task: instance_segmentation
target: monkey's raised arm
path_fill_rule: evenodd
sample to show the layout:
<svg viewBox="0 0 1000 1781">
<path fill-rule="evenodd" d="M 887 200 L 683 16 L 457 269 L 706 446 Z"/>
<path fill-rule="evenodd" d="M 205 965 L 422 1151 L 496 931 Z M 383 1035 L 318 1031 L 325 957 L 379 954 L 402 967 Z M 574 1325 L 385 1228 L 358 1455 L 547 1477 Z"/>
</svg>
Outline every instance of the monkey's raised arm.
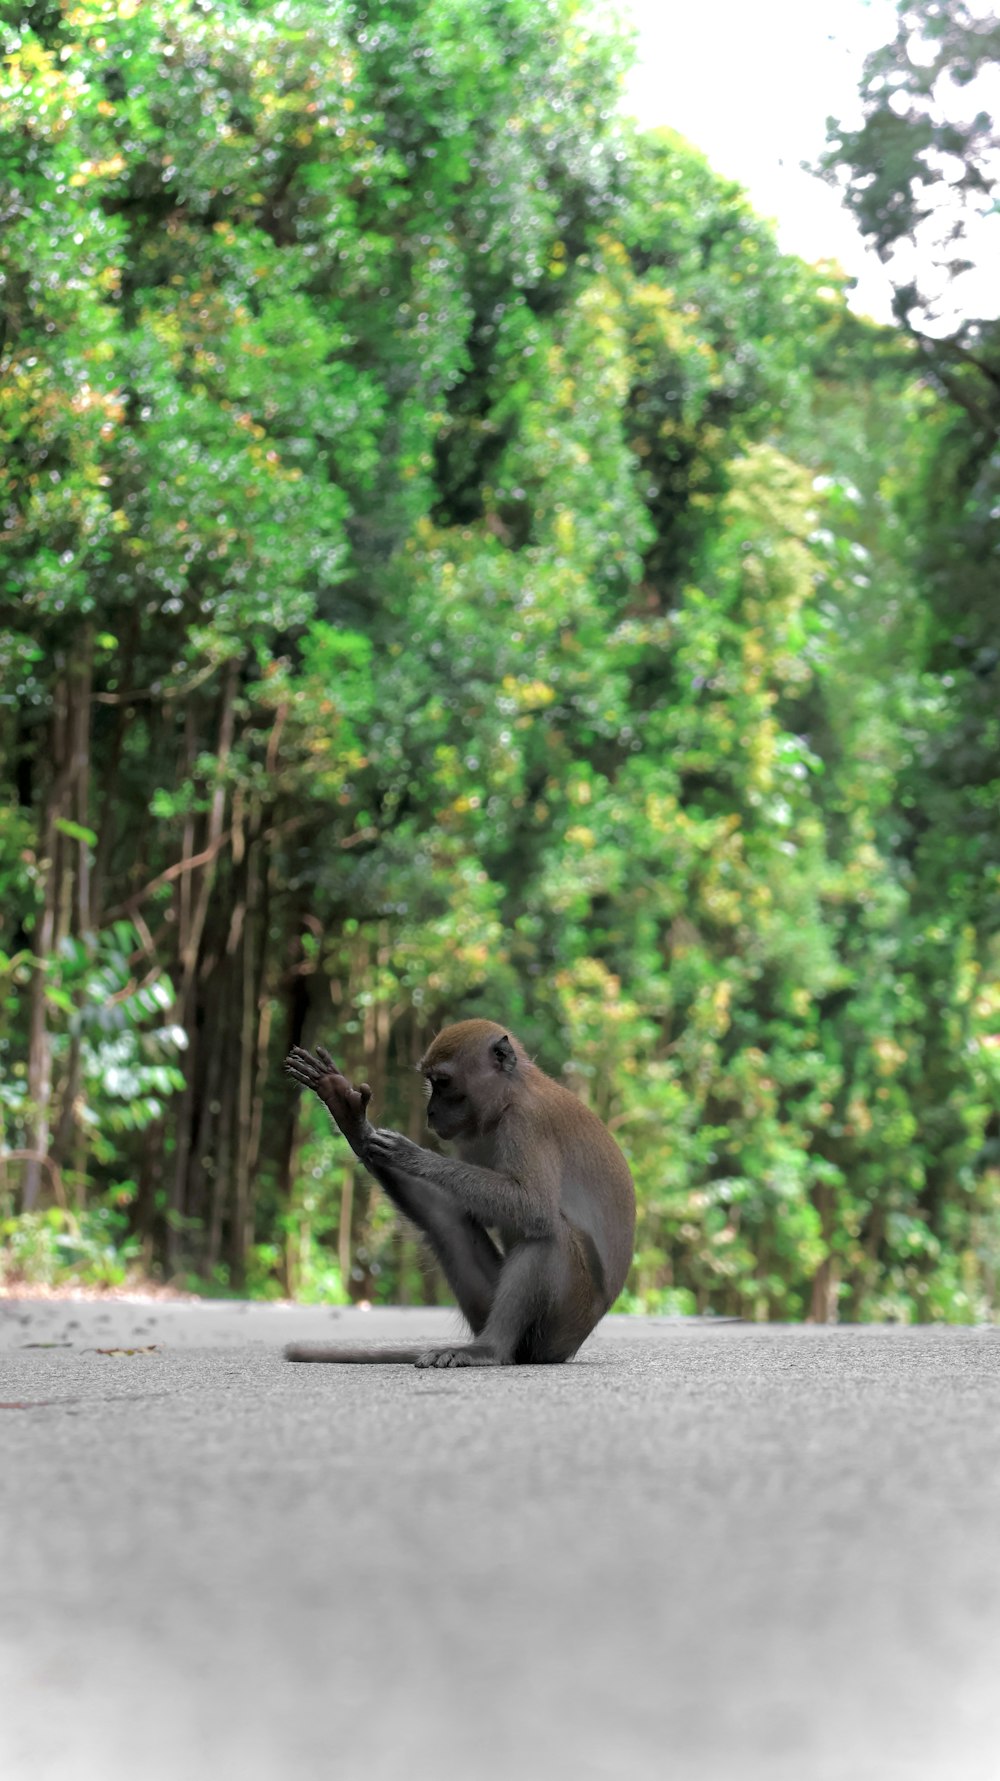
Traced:
<svg viewBox="0 0 1000 1781">
<path fill-rule="evenodd" d="M 441 1173 L 449 1169 L 463 1170 L 463 1166 L 424 1149 L 394 1131 L 374 1129 L 366 1115 L 372 1092 L 368 1083 L 352 1086 L 323 1047 L 317 1045 L 315 1055 L 297 1046 L 285 1060 L 285 1071 L 293 1080 L 317 1094 L 358 1157 L 391 1198 L 396 1206 L 422 1228 L 426 1228 L 429 1188 L 416 1189 L 417 1182 L 446 1186 Z M 516 1186 L 488 1170 L 464 1168 L 464 1174 L 482 1176 L 484 1186 L 492 1183 L 495 1191 L 490 1195 L 481 1192 L 475 1208 L 455 1193 L 456 1209 L 467 1207 L 482 1225 L 501 1222 L 500 1214 L 490 1209 L 502 1203 L 504 1208 L 503 1222 L 516 1229 L 531 1225 L 523 1234 L 544 1234 L 551 1226 L 541 1228 L 537 1208 L 527 1196 L 523 1209 L 515 1202 Z M 488 1217 L 479 1206 L 487 1206 Z"/>
<path fill-rule="evenodd" d="M 367 1082 L 354 1088 L 323 1047 L 317 1046 L 315 1056 L 302 1048 L 294 1048 L 286 1060 L 285 1069 L 292 1078 L 318 1095 L 357 1155 L 373 1175 L 391 1191 L 403 1176 L 431 1183 L 449 1193 L 459 1206 L 484 1227 L 500 1226 L 529 1240 L 552 1236 L 558 1214 L 558 1185 L 555 1173 L 545 1168 L 541 1158 L 534 1159 L 530 1184 L 511 1174 L 448 1158 L 423 1148 L 396 1131 L 373 1127 L 366 1116 L 372 1092 Z"/>
</svg>

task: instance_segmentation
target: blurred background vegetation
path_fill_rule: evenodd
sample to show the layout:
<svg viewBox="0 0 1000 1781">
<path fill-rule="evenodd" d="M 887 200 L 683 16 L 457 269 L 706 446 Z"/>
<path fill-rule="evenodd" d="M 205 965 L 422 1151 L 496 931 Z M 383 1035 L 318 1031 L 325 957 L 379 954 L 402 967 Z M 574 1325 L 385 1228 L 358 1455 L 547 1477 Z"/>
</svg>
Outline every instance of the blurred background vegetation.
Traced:
<svg viewBox="0 0 1000 1781">
<path fill-rule="evenodd" d="M 377 1118 L 420 1136 L 423 1099 L 410 1065 L 438 1025 L 466 1015 L 501 1018 L 608 1121 L 632 1161 L 642 1211 L 627 1308 L 783 1317 L 971 1320 L 996 1314 L 1000 1260 L 1000 892 L 998 619 L 1000 327 L 928 327 L 916 286 L 900 290 L 893 329 L 854 317 L 838 274 L 779 254 L 771 227 L 679 137 L 629 127 L 617 103 L 628 43 L 580 0 L 88 0 L 5 4 L 0 102 L 0 493 L 4 536 L 0 653 L 0 1219 L 6 1280 L 120 1282 L 135 1271 L 217 1291 L 434 1302 L 442 1286 L 315 1104 L 299 1104 L 279 1069 L 288 1046 L 320 1040 L 375 1087 Z M 988 211 L 998 147 L 987 120 L 941 122 L 933 82 L 1000 62 L 997 23 L 917 0 L 866 72 L 864 129 L 832 132 L 827 168 L 883 252 L 905 235 L 940 182 Z"/>
</svg>

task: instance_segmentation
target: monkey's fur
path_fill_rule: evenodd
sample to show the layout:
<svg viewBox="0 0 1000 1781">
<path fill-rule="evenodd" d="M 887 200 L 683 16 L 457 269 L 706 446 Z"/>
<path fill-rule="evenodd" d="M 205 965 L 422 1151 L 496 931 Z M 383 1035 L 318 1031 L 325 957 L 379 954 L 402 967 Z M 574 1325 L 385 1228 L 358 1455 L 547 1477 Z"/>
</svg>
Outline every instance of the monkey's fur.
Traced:
<svg viewBox="0 0 1000 1781">
<path fill-rule="evenodd" d="M 544 1074 L 502 1026 L 485 1020 L 469 1020 L 447 1027 L 435 1038 L 420 1064 L 429 1089 L 427 1122 L 438 1137 L 455 1145 L 457 1159 L 426 1150 L 395 1131 L 372 1127 L 367 1117 L 371 1088 L 351 1086 L 324 1049 L 293 1049 L 284 1066 L 294 1080 L 316 1092 L 353 1148 L 399 1210 L 426 1235 L 473 1334 L 472 1344 L 420 1353 L 415 1350 L 356 1350 L 294 1344 L 285 1354 L 294 1361 L 369 1362 L 411 1361 L 420 1366 L 480 1366 L 565 1362 L 573 1356 L 622 1289 L 631 1263 L 636 1199 L 626 1160 L 603 1124 L 573 1094 Z"/>
</svg>

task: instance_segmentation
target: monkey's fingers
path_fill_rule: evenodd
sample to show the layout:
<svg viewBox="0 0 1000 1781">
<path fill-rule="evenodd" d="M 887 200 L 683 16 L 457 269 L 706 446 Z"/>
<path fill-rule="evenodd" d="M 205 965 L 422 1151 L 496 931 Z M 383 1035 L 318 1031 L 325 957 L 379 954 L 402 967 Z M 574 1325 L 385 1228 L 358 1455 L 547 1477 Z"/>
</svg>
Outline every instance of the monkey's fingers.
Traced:
<svg viewBox="0 0 1000 1781">
<path fill-rule="evenodd" d="M 294 1061 L 301 1065 L 310 1067 L 318 1072 L 320 1068 L 311 1053 L 300 1047 L 293 1047 L 287 1057 L 286 1061 Z"/>
<path fill-rule="evenodd" d="M 287 1073 L 308 1086 L 315 1086 L 321 1081 L 325 1073 L 310 1059 L 304 1059 L 290 1055 L 285 1059 L 284 1066 Z"/>
<path fill-rule="evenodd" d="M 366 1081 L 359 1085 L 359 1092 L 361 1099 L 361 1111 L 363 1115 L 367 1113 L 367 1109 L 372 1097 L 373 1092 L 370 1086 Z"/>
<path fill-rule="evenodd" d="M 320 1062 L 326 1070 L 342 1074 L 330 1055 L 323 1046 L 317 1044 L 316 1049 L 316 1055 Z"/>
<path fill-rule="evenodd" d="M 336 1068 L 319 1060 L 306 1050 L 296 1047 L 289 1054 L 287 1061 L 310 1073 L 312 1078 L 317 1082 L 332 1074 L 340 1077 L 340 1073 Z"/>
</svg>

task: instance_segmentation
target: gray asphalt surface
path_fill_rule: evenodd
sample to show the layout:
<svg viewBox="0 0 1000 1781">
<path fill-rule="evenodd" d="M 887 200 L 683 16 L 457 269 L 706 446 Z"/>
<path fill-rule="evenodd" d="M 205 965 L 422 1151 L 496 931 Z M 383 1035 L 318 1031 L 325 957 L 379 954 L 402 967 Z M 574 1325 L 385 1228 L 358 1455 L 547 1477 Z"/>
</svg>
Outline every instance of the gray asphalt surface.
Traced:
<svg viewBox="0 0 1000 1781">
<path fill-rule="evenodd" d="M 326 1781 L 507 1781 L 1000 1781 L 1000 1330 L 763 1327 L 609 1319 L 571 1366 L 491 1372 L 289 1366 L 280 1357 L 285 1340 L 446 1342 L 457 1329 L 448 1313 L 0 1301 L 0 1401 L 27 1407 L 0 1411 L 0 1770 L 5 1781 Z M 97 1349 L 154 1345 L 155 1353 L 101 1354 Z"/>
</svg>

